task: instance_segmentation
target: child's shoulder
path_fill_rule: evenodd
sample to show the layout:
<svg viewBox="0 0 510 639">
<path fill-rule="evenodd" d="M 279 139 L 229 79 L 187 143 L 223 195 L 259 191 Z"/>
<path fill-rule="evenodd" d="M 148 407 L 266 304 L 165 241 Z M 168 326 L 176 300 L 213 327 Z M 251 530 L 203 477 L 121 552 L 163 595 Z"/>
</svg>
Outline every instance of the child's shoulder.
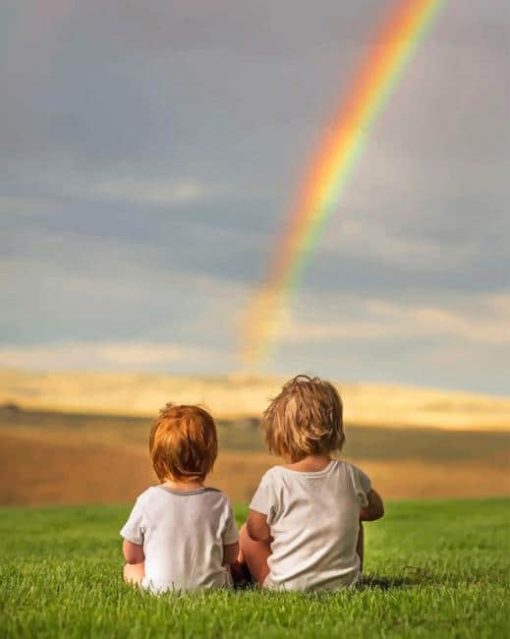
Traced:
<svg viewBox="0 0 510 639">
<path fill-rule="evenodd" d="M 271 467 L 266 471 L 262 475 L 260 482 L 267 482 L 273 480 L 282 476 L 285 472 L 285 467 L 282 465 L 276 465 Z"/>
<path fill-rule="evenodd" d="M 354 471 L 359 470 L 358 466 L 350 462 L 343 460 L 339 459 L 337 460 L 336 460 L 338 467 L 351 472 Z"/>
<path fill-rule="evenodd" d="M 317 476 L 322 475 L 327 476 L 331 474 L 339 473 L 343 475 L 356 476 L 360 474 L 365 474 L 358 466 L 346 461 L 338 459 L 334 459 L 324 470 L 316 472 L 304 472 L 295 470 L 282 465 L 276 465 L 268 469 L 261 477 L 261 482 L 267 482 L 276 481 L 285 476 L 286 482 L 292 477 L 306 477 L 312 475 Z"/>
<path fill-rule="evenodd" d="M 192 491 L 178 491 L 161 484 L 157 484 L 149 487 L 138 496 L 136 501 L 141 505 L 168 498 L 173 496 L 178 499 L 185 499 L 189 497 L 197 496 L 219 501 L 225 501 L 230 503 L 228 496 L 222 491 L 214 487 L 208 486 Z"/>
<path fill-rule="evenodd" d="M 342 460 L 341 462 L 339 459 L 339 463 L 341 463 L 346 471 L 355 476 L 364 475 L 365 475 L 365 472 L 358 466 L 352 463 L 348 462 Z"/>
<path fill-rule="evenodd" d="M 221 501 L 230 504 L 230 499 L 226 493 L 219 489 L 211 486 L 205 486 L 204 489 L 204 495 L 208 495 L 211 499 Z"/>
<path fill-rule="evenodd" d="M 292 469 L 282 464 L 278 464 L 271 467 L 262 475 L 259 484 L 264 485 L 279 485 L 282 483 L 286 484 L 294 478 L 298 478 L 302 475 L 306 474 Z"/>
<path fill-rule="evenodd" d="M 157 497 L 159 493 L 160 485 L 154 485 L 150 486 L 137 496 L 136 501 L 138 505 L 142 506 L 147 503 L 152 501 Z"/>
<path fill-rule="evenodd" d="M 348 476 L 355 485 L 360 477 L 369 479 L 364 472 L 356 465 L 350 462 L 342 460 L 335 460 L 335 464 L 338 471 L 340 473 L 344 476 Z"/>
</svg>

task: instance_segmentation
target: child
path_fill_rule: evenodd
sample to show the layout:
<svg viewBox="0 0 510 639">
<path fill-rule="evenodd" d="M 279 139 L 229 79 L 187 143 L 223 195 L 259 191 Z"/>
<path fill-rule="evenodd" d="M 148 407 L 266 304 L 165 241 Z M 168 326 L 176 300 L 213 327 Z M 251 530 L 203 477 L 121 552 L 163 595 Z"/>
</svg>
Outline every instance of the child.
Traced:
<svg viewBox="0 0 510 639">
<path fill-rule="evenodd" d="M 179 406 L 167 404 L 152 427 L 149 444 L 153 467 L 161 483 L 148 489 L 139 496 L 127 522 L 121 531 L 125 561 L 124 580 L 156 593 L 168 590 L 191 590 L 199 588 L 216 588 L 230 585 L 228 567 L 236 559 L 238 552 L 238 534 L 229 500 L 221 491 L 204 486 L 204 480 L 212 469 L 217 455 L 217 435 L 214 420 L 205 410 L 196 406 Z"/>
<path fill-rule="evenodd" d="M 275 466 L 265 473 L 251 502 L 247 522 L 241 531 L 241 548 L 239 560 L 245 562 L 254 580 L 265 587 L 293 590 L 333 590 L 343 586 L 352 586 L 360 581 L 363 556 L 363 533 L 360 521 L 369 521 L 381 518 L 384 512 L 382 501 L 366 474 L 351 464 L 331 458 L 331 454 L 342 448 L 345 438 L 343 431 L 342 403 L 336 390 L 330 383 L 301 375 L 289 381 L 263 414 L 269 450 L 283 457 L 284 465 Z"/>
</svg>

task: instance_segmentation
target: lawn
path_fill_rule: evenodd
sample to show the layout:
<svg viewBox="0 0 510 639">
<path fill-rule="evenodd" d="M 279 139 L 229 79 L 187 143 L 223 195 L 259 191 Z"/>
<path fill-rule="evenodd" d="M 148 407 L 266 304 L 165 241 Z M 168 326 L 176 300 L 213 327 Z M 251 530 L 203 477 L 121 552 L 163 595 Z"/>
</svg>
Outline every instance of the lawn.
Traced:
<svg viewBox="0 0 510 639">
<path fill-rule="evenodd" d="M 93 637 L 123 638 L 136 637 L 236 637 L 269 639 L 273 637 L 447 637 L 500 638 L 510 633 L 508 597 L 509 593 L 510 512 L 508 499 L 479 500 L 390 502 L 385 519 L 366 525 L 366 562 L 367 584 L 360 589 L 325 595 L 307 595 L 248 591 L 154 597 L 126 587 L 120 582 L 121 561 L 118 531 L 129 510 L 127 506 L 44 508 L 0 508 L 0 637 L 74 638 Z M 241 522 L 246 509 L 238 507 L 237 516 Z"/>
</svg>

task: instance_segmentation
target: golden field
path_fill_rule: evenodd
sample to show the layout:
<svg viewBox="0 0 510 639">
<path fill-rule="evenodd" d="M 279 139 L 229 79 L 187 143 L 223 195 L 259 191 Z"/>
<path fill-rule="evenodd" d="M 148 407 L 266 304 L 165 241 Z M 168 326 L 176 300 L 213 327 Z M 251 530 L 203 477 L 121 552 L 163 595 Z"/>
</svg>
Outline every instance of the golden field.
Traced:
<svg viewBox="0 0 510 639">
<path fill-rule="evenodd" d="M 257 421 L 269 398 L 276 395 L 284 379 L 238 376 L 201 378 L 142 374 L 42 373 L 0 371 L 0 504 L 22 505 L 130 502 L 155 479 L 150 466 L 147 441 L 151 423 L 159 408 L 167 402 L 205 404 L 217 418 L 220 442 L 220 453 L 210 482 L 241 503 L 249 500 L 263 472 L 280 461 L 266 452 Z M 510 494 L 510 399 L 410 387 L 338 383 L 344 401 L 347 442 L 341 456 L 362 467 L 372 478 L 375 486 L 388 498 L 478 497 Z"/>
<path fill-rule="evenodd" d="M 0 504 L 21 505 L 130 502 L 149 485 L 157 482 L 150 465 L 147 442 L 152 419 L 26 411 L 3 408 L 0 412 Z M 340 456 L 362 467 L 372 478 L 374 485 L 387 498 L 476 497 L 510 494 L 510 435 L 501 431 L 453 431 L 438 429 L 347 426 L 347 442 Z M 209 483 L 223 490 L 235 501 L 241 503 L 249 501 L 263 473 L 271 466 L 282 462 L 264 450 L 263 438 L 256 424 L 249 423 L 219 422 L 220 453 Z"/>
<path fill-rule="evenodd" d="M 283 378 L 240 375 L 208 377 L 193 377 L 150 374 L 66 372 L 62 373 L 47 373 L 0 370 L 0 405 L 14 404 L 26 410 L 45 410 L 77 413 L 143 416 L 155 416 L 159 408 L 169 401 L 177 403 L 202 403 L 219 419 L 236 420 L 259 417 L 269 399 L 277 393 L 283 382 Z M 345 420 L 348 424 L 397 428 L 421 427 L 453 430 L 510 431 L 510 398 L 481 395 L 433 389 L 363 383 L 357 384 L 338 382 L 338 386 L 344 402 Z"/>
</svg>

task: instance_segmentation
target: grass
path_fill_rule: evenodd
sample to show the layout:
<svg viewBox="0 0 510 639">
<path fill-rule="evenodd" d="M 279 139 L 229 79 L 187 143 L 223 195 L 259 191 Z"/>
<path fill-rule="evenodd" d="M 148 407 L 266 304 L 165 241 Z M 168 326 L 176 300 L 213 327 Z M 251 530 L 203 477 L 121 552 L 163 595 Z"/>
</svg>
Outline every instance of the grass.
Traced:
<svg viewBox="0 0 510 639">
<path fill-rule="evenodd" d="M 389 503 L 385 519 L 366 526 L 367 535 L 366 562 L 367 585 L 360 589 L 325 595 L 311 595 L 249 591 L 153 597 L 126 587 L 120 581 L 121 560 L 118 530 L 127 516 L 129 507 L 0 508 L 0 637 L 77 638 L 93 637 L 123 638 L 146 637 L 238 637 L 270 639 L 274 637 L 457 637 L 490 638 L 508 636 L 509 552 L 509 503 L 501 499 Z M 239 522 L 245 517 L 245 508 L 239 507 L 236 512 Z"/>
</svg>

